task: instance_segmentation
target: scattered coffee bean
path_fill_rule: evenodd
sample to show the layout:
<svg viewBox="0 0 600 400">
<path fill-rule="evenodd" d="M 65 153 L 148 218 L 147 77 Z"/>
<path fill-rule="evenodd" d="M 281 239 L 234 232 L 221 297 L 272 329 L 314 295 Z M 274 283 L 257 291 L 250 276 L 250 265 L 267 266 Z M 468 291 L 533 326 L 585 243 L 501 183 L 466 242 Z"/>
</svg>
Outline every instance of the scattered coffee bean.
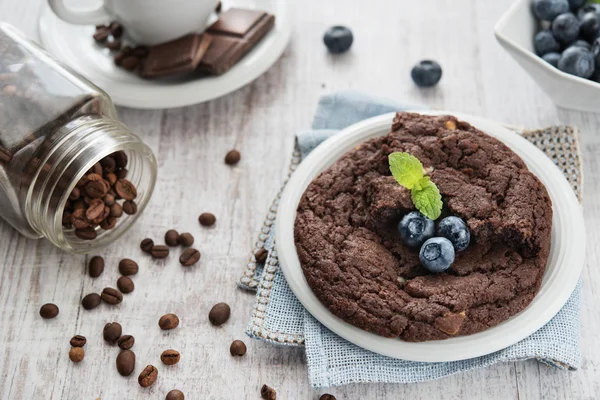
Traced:
<svg viewBox="0 0 600 400">
<path fill-rule="evenodd" d="M 135 287 L 133 281 L 127 276 L 121 276 L 117 281 L 117 286 L 120 291 L 125 294 L 131 293 L 134 289 Z"/>
<path fill-rule="evenodd" d="M 108 28 L 114 38 L 120 38 L 123 34 L 124 30 L 122 25 L 118 22 L 114 21 L 109 24 Z"/>
<path fill-rule="evenodd" d="M 156 380 L 158 375 L 158 371 L 155 367 L 151 365 L 147 365 L 144 369 L 140 374 L 138 378 L 138 382 L 141 387 L 146 387 L 150 386 L 155 383 Z"/>
<path fill-rule="evenodd" d="M 134 201 L 128 200 L 123 203 L 123 210 L 126 214 L 131 215 L 133 215 L 137 213 L 137 205 Z"/>
<path fill-rule="evenodd" d="M 235 165 L 240 161 L 241 157 L 241 155 L 239 151 L 235 150 L 231 150 L 226 154 L 225 159 L 225 163 L 229 165 Z"/>
<path fill-rule="evenodd" d="M 118 347 L 124 350 L 128 350 L 132 348 L 135 342 L 135 338 L 131 335 L 121 335 L 117 341 L 117 343 Z"/>
<path fill-rule="evenodd" d="M 179 390 L 175 389 L 176 390 L 171 390 L 166 396 L 165 400 L 185 400 L 185 397 L 183 393 Z"/>
<path fill-rule="evenodd" d="M 246 353 L 247 349 L 245 343 L 240 340 L 234 340 L 230 346 L 230 354 L 233 356 L 244 356 Z"/>
<path fill-rule="evenodd" d="M 185 247 L 187 247 L 191 246 L 194 242 L 194 237 L 189 233 L 182 233 L 179 237 L 179 244 Z"/>
<path fill-rule="evenodd" d="M 336 400 L 336 397 L 330 394 L 327 393 L 320 396 L 319 400 Z"/>
<path fill-rule="evenodd" d="M 118 203 L 114 203 L 110 208 L 110 214 L 108 214 L 112 217 L 120 218 L 121 217 L 123 213 L 123 209 L 121 205 Z"/>
<path fill-rule="evenodd" d="M 84 240 L 92 240 L 96 238 L 97 237 L 97 233 L 94 228 L 87 228 L 83 229 L 75 229 L 74 233 L 77 238 Z"/>
<path fill-rule="evenodd" d="M 137 196 L 137 191 L 134 185 L 129 181 L 125 179 L 119 179 L 115 185 L 115 190 L 118 195 L 122 198 L 126 200 L 134 200 Z"/>
<path fill-rule="evenodd" d="M 169 254 L 169 250 L 168 246 L 164 245 L 154 245 L 152 248 L 151 253 L 152 257 L 157 258 L 166 258 Z"/>
<path fill-rule="evenodd" d="M 81 347 L 72 347 L 69 352 L 69 357 L 72 362 L 77 363 L 81 362 L 83 359 L 85 355 L 85 350 Z"/>
<path fill-rule="evenodd" d="M 264 384 L 261 389 L 261 395 L 262 399 L 269 400 L 276 400 L 276 391 L 272 388 Z"/>
<path fill-rule="evenodd" d="M 181 265 L 186 266 L 186 267 L 191 266 L 195 264 L 199 261 L 201 256 L 200 252 L 196 249 L 191 248 L 187 248 L 181 255 L 179 259 Z"/>
<path fill-rule="evenodd" d="M 211 213 L 202 213 L 199 217 L 199 221 L 202 226 L 210 226 L 214 225 L 216 221 L 216 217 Z"/>
<path fill-rule="evenodd" d="M 126 56 L 121 62 L 121 66 L 125 69 L 131 71 L 132 71 L 137 68 L 141 60 L 137 57 L 133 56 Z"/>
<path fill-rule="evenodd" d="M 101 27 L 96 29 L 96 31 L 93 35 L 94 40 L 99 43 L 102 43 L 106 41 L 110 34 L 110 32 L 107 27 L 103 26 Z"/>
<path fill-rule="evenodd" d="M 107 287 L 108 288 L 104 288 L 101 294 L 101 300 L 108 304 L 115 305 L 121 303 L 123 299 L 123 296 L 119 290 L 113 288 Z"/>
<path fill-rule="evenodd" d="M 130 259 L 124 258 L 126 259 L 122 259 L 119 263 L 119 272 L 124 276 L 128 276 L 137 274 L 139 269 L 138 264 L 134 261 Z"/>
<path fill-rule="evenodd" d="M 73 347 L 83 347 L 86 343 L 86 339 L 84 336 L 80 335 L 76 335 L 72 337 L 70 341 L 70 345 Z"/>
<path fill-rule="evenodd" d="M 122 41 L 119 39 L 116 39 L 109 41 L 105 44 L 108 49 L 114 51 L 118 50 L 120 49 L 122 45 Z"/>
<path fill-rule="evenodd" d="M 163 330 L 170 330 L 176 328 L 179 324 L 179 319 L 177 315 L 171 313 L 163 315 L 160 319 L 158 323 L 160 328 Z"/>
<path fill-rule="evenodd" d="M 172 365 L 177 364 L 180 360 L 180 354 L 179 352 L 175 350 L 170 349 L 168 350 L 163 351 L 160 357 L 161 361 L 166 365 Z"/>
<path fill-rule="evenodd" d="M 165 241 L 166 245 L 171 246 L 177 246 L 179 245 L 180 237 L 179 233 L 175 230 L 171 229 L 166 232 L 165 237 Z"/>
<path fill-rule="evenodd" d="M 103 331 L 103 336 L 105 340 L 106 341 L 112 344 L 116 343 L 117 340 L 121 337 L 122 331 L 122 326 L 117 322 L 111 322 L 113 323 L 108 323 L 104 326 Z"/>
<path fill-rule="evenodd" d="M 59 313 L 59 309 L 56 305 L 51 303 L 48 303 L 43 305 L 40 309 L 39 313 L 42 318 L 47 319 L 51 319 L 56 317 Z"/>
<path fill-rule="evenodd" d="M 209 313 L 209 319 L 212 325 L 219 326 L 225 323 L 229 319 L 230 315 L 230 308 L 228 304 L 224 303 L 218 303 L 212 307 Z"/>
<path fill-rule="evenodd" d="M 147 253 L 151 253 L 154 243 L 152 239 L 148 238 L 146 238 L 140 243 L 140 247 L 143 252 Z"/>
<path fill-rule="evenodd" d="M 116 359 L 116 366 L 117 370 L 121 376 L 130 376 L 133 372 L 135 368 L 135 358 L 136 360 L 135 353 L 132 351 L 127 349 L 119 352 L 119 353 Z"/>
<path fill-rule="evenodd" d="M 268 255 L 268 251 L 266 249 L 262 248 L 261 248 L 254 254 L 257 262 L 264 264 L 266 260 Z"/>
<path fill-rule="evenodd" d="M 222 10 L 222 2 L 220 1 L 218 1 L 217 6 L 216 4 L 215 11 L 216 13 L 220 13 Z"/>
<path fill-rule="evenodd" d="M 98 277 L 103 273 L 104 269 L 104 259 L 100 256 L 95 256 L 93 257 L 92 257 L 89 263 L 88 272 L 90 277 L 94 278 Z"/>
<path fill-rule="evenodd" d="M 91 293 L 87 295 L 82 299 L 82 305 L 84 309 L 89 310 L 93 309 L 99 306 L 101 301 L 101 297 L 99 294 L 95 293 Z"/>
</svg>

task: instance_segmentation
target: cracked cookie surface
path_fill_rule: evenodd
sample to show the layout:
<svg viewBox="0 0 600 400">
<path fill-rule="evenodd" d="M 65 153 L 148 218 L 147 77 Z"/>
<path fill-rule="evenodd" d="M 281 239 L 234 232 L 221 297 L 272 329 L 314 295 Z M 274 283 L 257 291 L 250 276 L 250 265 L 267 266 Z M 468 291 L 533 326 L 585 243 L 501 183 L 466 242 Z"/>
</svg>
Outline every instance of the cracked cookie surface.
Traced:
<svg viewBox="0 0 600 400">
<path fill-rule="evenodd" d="M 294 234 L 296 246 L 303 272 L 313 292 L 332 313 L 358 327 L 388 337 L 396 337 L 408 341 L 438 340 L 482 331 L 507 319 L 527 306 L 539 289 L 549 253 L 552 216 L 551 201 L 544 186 L 526 167 L 522 160 L 504 144 L 452 116 L 426 116 L 410 113 L 397 113 L 389 135 L 367 141 L 345 155 L 320 175 L 308 186 L 298 206 Z M 440 190 L 444 201 L 443 215 L 456 215 L 466 221 L 471 232 L 471 244 L 465 251 L 457 253 L 455 262 L 446 273 L 431 274 L 419 264 L 418 251 L 404 246 L 396 227 L 403 215 L 414 210 L 408 191 L 397 184 L 389 171 L 388 154 L 399 151 L 411 153 L 421 161 Z"/>
</svg>

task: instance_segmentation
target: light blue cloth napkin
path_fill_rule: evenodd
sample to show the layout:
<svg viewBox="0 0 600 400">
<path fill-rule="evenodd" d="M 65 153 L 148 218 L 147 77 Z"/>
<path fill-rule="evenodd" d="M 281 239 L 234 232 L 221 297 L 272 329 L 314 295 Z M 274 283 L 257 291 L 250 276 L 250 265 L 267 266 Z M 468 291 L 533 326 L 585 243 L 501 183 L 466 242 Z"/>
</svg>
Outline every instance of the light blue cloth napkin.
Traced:
<svg viewBox="0 0 600 400">
<path fill-rule="evenodd" d="M 579 367 L 581 357 L 579 348 L 580 332 L 580 283 L 562 310 L 549 323 L 529 337 L 512 346 L 489 355 L 463 361 L 440 363 L 409 362 L 382 356 L 363 349 L 341 338 L 323 326 L 306 311 L 291 291 L 278 265 L 273 224 L 276 215 L 278 199 L 276 199 L 268 215 L 256 248 L 268 249 L 268 257 L 264 267 L 252 258 L 245 274 L 238 283 L 242 287 L 257 290 L 257 301 L 246 333 L 251 337 L 277 344 L 297 346 L 305 345 L 310 385 L 315 388 L 326 387 L 358 382 L 376 382 L 405 383 L 429 380 L 501 362 L 534 359 L 558 368 L 573 370 Z M 398 104 L 388 100 L 370 97 L 356 92 L 343 92 L 332 95 L 321 97 L 311 131 L 303 132 L 297 136 L 297 146 L 291 172 L 299 161 L 319 144 L 339 130 L 364 119 L 389 112 L 423 108 Z M 576 158 L 580 168 L 578 156 L 568 155 Z M 563 131 L 552 128 L 554 133 Z M 551 140 L 546 136 L 540 136 L 545 140 Z"/>
</svg>

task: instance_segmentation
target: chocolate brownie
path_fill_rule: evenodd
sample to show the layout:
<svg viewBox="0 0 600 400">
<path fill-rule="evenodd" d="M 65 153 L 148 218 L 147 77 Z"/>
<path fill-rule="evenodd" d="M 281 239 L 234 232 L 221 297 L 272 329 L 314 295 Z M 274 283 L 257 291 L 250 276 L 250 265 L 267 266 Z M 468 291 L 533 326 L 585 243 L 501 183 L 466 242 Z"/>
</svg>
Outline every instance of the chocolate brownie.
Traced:
<svg viewBox="0 0 600 400">
<path fill-rule="evenodd" d="M 346 154 L 309 184 L 299 203 L 295 225 L 295 243 L 304 274 L 314 293 L 332 313 L 356 326 L 383 336 L 412 341 L 438 340 L 482 331 L 503 321 L 525 308 L 532 300 L 539 289 L 549 253 L 552 217 L 551 201 L 543 184 L 528 170 L 523 161 L 504 144 L 452 116 L 427 116 L 411 113 L 397 113 L 390 134 L 367 141 Z M 454 263 L 446 273 L 432 274 L 419 264 L 418 251 L 404 246 L 396 227 L 402 216 L 414 209 L 409 192 L 394 181 L 389 170 L 388 155 L 393 152 L 407 152 L 419 158 L 440 190 L 444 203 L 443 215 L 455 215 L 466 221 L 471 232 L 471 243 L 465 251 L 457 253 Z"/>
</svg>

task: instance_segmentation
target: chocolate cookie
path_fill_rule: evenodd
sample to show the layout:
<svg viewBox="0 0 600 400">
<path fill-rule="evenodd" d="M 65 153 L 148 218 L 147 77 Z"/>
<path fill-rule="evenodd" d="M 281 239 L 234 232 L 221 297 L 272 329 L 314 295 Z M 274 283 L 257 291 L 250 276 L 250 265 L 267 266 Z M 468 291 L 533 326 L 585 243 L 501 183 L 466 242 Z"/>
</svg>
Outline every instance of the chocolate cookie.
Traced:
<svg viewBox="0 0 600 400">
<path fill-rule="evenodd" d="M 410 113 L 397 113 L 390 134 L 366 142 L 345 155 L 311 183 L 299 203 L 295 225 L 295 243 L 304 274 L 314 293 L 331 312 L 358 327 L 388 337 L 397 337 L 407 341 L 437 340 L 480 332 L 501 322 L 525 308 L 533 299 L 540 286 L 549 253 L 552 218 L 552 204 L 545 187 L 527 168 L 522 160 L 504 144 L 452 116 L 426 116 Z M 411 153 L 420 160 L 441 192 L 445 207 L 442 215 L 455 215 L 466 221 L 471 232 L 471 244 L 467 250 L 457 253 L 455 262 L 447 272 L 433 275 L 420 265 L 417 250 L 408 248 L 402 242 L 396 227 L 402 216 L 414 209 L 409 192 L 396 183 L 389 170 L 388 154 L 401 151 Z"/>
</svg>

